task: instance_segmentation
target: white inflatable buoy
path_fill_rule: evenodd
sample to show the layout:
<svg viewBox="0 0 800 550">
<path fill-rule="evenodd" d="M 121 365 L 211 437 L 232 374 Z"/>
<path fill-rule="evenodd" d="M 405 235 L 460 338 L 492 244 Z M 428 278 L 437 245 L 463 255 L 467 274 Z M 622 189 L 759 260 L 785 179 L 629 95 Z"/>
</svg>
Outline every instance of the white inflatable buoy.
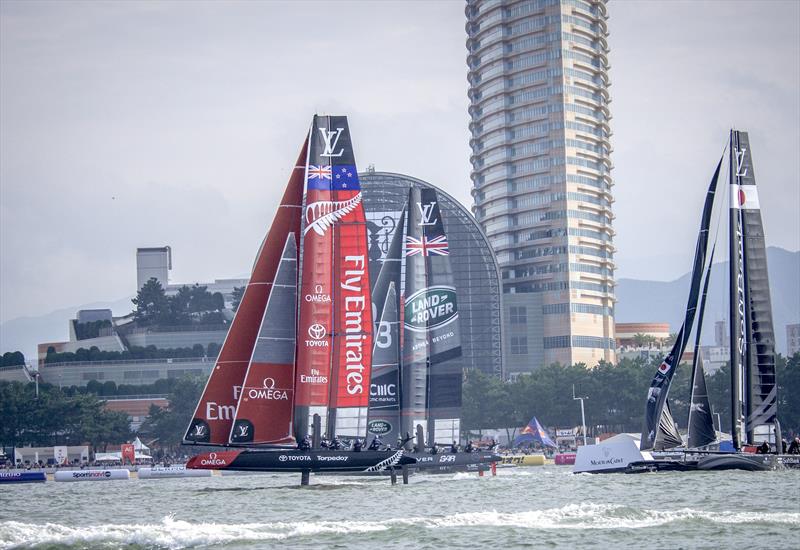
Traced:
<svg viewBox="0 0 800 550">
<path fill-rule="evenodd" d="M 54 473 L 54 480 L 58 482 L 93 481 L 126 480 L 130 480 L 130 472 L 126 469 L 109 469 L 105 470 L 90 470 L 58 471 Z"/>
</svg>

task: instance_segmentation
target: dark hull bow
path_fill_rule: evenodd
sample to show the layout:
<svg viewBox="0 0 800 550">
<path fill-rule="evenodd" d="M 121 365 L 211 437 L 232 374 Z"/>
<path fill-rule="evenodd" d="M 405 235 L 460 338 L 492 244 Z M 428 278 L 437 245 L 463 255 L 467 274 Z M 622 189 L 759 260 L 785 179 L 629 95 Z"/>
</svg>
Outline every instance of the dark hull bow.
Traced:
<svg viewBox="0 0 800 550">
<path fill-rule="evenodd" d="M 267 450 L 245 449 L 205 453 L 192 457 L 185 466 L 190 469 L 207 469 L 272 472 L 374 472 L 414 464 L 416 460 L 403 451 L 303 451 L 294 449 L 288 450 Z"/>
</svg>

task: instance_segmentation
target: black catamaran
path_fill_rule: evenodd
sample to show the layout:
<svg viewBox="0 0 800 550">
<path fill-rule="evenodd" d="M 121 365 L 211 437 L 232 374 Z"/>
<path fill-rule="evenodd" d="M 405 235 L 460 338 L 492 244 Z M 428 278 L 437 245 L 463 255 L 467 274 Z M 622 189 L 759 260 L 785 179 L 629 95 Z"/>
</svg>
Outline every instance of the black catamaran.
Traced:
<svg viewBox="0 0 800 550">
<path fill-rule="evenodd" d="M 729 216 L 731 417 L 733 453 L 695 453 L 682 461 L 697 469 L 770 469 L 777 465 L 798 466 L 799 458 L 781 454 L 781 431 L 777 416 L 777 385 L 775 375 L 775 350 L 764 234 L 748 136 L 746 132 L 731 130 L 729 148 Z M 710 411 L 699 345 L 704 311 L 714 253 L 706 260 L 710 223 L 722 161 L 720 159 L 708 190 L 698 236 L 691 284 L 685 318 L 672 349 L 659 367 L 648 392 L 645 418 L 640 447 L 642 451 L 661 451 L 684 446 L 669 410 L 668 394 L 671 382 L 694 326 L 695 334 L 688 444 L 689 451 L 700 450 L 717 440 Z M 758 455 L 742 452 L 744 447 L 770 440 L 777 454 Z M 664 469 L 672 469 L 675 465 L 664 461 Z"/>
</svg>

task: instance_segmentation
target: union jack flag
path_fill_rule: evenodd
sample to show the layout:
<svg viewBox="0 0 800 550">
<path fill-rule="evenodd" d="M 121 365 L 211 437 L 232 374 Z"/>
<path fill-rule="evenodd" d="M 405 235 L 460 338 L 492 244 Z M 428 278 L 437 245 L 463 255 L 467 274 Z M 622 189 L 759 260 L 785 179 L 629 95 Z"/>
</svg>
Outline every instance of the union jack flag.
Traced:
<svg viewBox="0 0 800 550">
<path fill-rule="evenodd" d="M 406 244 L 406 256 L 412 256 L 418 254 L 422 254 L 423 256 L 438 255 L 444 256 L 449 255 L 448 242 L 447 244 L 446 235 L 442 235 L 429 239 L 423 235 L 421 240 L 415 238 L 411 236 L 406 236 L 405 246 Z"/>
<path fill-rule="evenodd" d="M 332 178 L 332 170 L 331 165 L 321 165 L 317 166 L 313 165 L 308 165 L 308 179 L 331 180 Z"/>
</svg>

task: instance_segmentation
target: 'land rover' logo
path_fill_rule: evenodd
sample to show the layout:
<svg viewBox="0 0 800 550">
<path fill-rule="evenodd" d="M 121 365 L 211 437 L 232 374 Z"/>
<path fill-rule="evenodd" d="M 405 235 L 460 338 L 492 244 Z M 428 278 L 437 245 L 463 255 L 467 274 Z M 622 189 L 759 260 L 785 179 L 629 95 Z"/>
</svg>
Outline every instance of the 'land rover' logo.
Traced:
<svg viewBox="0 0 800 550">
<path fill-rule="evenodd" d="M 388 433 L 392 430 L 392 426 L 389 422 L 382 420 L 373 420 L 368 423 L 368 432 L 374 434 L 378 435 L 382 435 Z"/>
<path fill-rule="evenodd" d="M 458 314 L 455 289 L 449 286 L 439 285 L 423 289 L 411 295 L 405 302 L 405 327 L 414 331 L 425 331 L 443 326 L 458 318 Z"/>
</svg>

